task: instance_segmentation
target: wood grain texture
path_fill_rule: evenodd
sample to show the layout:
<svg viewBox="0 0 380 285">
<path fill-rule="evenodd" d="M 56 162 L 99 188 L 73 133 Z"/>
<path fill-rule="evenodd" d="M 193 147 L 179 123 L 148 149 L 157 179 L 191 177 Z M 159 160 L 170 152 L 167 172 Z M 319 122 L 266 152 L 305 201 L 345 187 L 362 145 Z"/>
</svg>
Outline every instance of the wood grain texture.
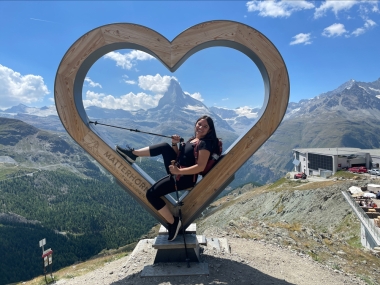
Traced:
<svg viewBox="0 0 380 285">
<path fill-rule="evenodd" d="M 165 221 L 146 199 L 145 193 L 152 185 L 126 162 L 90 128 L 88 117 L 81 113 L 84 109 L 82 101 L 82 89 L 74 86 L 77 81 L 84 80 L 82 66 L 87 65 L 91 66 L 96 60 L 90 57 L 97 52 L 105 50 L 99 57 L 110 51 L 107 47 L 129 48 L 138 49 L 148 52 L 158 59 L 172 71 L 179 67 L 186 59 L 196 52 L 206 47 L 223 46 L 228 46 L 244 52 L 257 64 L 263 76 L 267 103 L 265 110 L 258 122 L 236 143 L 219 163 L 205 178 L 201 180 L 185 199 L 182 209 L 184 226 L 188 226 L 196 219 L 202 209 L 209 205 L 222 189 L 223 184 L 242 166 L 273 133 L 281 122 L 288 104 L 290 88 L 287 70 L 282 58 L 275 46 L 262 34 L 253 28 L 240 23 L 229 21 L 211 21 L 196 25 L 184 31 L 171 42 L 161 35 L 153 30 L 139 25 L 122 23 L 103 26 L 95 29 L 84 35 L 71 46 L 63 58 L 57 72 L 55 83 L 55 100 L 58 114 L 65 128 L 75 141 L 80 145 L 118 180 L 132 196 L 136 199 L 158 220 L 165 225 Z"/>
</svg>

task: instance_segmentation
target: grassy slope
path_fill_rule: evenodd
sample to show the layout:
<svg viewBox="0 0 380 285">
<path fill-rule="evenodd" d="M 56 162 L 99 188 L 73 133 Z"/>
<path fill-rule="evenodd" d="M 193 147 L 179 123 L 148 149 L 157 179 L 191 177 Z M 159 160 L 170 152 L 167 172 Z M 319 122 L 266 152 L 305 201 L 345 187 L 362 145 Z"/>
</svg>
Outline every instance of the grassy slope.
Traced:
<svg viewBox="0 0 380 285">
<path fill-rule="evenodd" d="M 295 244 L 289 244 L 284 241 L 283 246 L 287 246 L 298 252 L 310 255 L 315 261 L 324 264 L 333 269 L 340 270 L 359 276 L 369 284 L 378 284 L 374 281 L 379 279 L 378 273 L 373 270 L 380 267 L 380 260 L 362 247 L 360 241 L 360 225 L 355 215 L 349 212 L 345 216 L 333 223 L 333 227 L 312 226 L 306 219 L 295 221 L 284 222 L 280 220 L 276 221 L 270 218 L 257 218 L 253 219 L 248 211 L 244 213 L 239 212 L 243 205 L 249 205 L 245 209 L 253 210 L 252 202 L 259 201 L 261 196 L 270 194 L 274 197 L 283 197 L 285 191 L 301 193 L 298 197 L 302 199 L 302 193 L 306 194 L 310 191 L 320 191 L 317 189 L 325 189 L 342 185 L 348 181 L 329 181 L 314 183 L 303 183 L 282 178 L 274 183 L 254 188 L 244 187 L 237 189 L 230 195 L 216 201 L 210 206 L 215 209 L 197 222 L 199 233 L 208 227 L 217 226 L 226 230 L 231 234 L 236 234 L 243 238 L 252 239 L 262 239 L 271 238 L 271 229 L 283 233 L 287 232 Z M 59 279 L 81 275 L 102 265 L 106 262 L 128 254 L 125 252 L 112 254 L 107 257 L 94 258 L 93 260 L 79 264 L 75 268 L 68 267 L 53 274 Z M 286 210 L 287 204 L 291 204 L 291 201 L 281 203 L 281 199 L 277 199 L 272 205 L 273 210 L 278 214 Z M 24 284 L 31 285 L 44 284 L 44 279 L 40 277 Z M 336 175 L 349 179 L 353 178 L 352 174 L 344 172 Z M 319 236 L 319 241 L 301 234 L 307 231 L 315 237 Z M 324 207 L 320 213 L 331 213 L 332 209 Z M 269 228 L 269 232 L 261 230 L 263 222 Z M 155 231 L 151 231 L 149 237 L 155 236 L 157 232 L 157 227 Z M 336 196 L 330 196 L 330 200 Z M 349 206 L 345 204 L 340 207 Z M 330 206 L 335 204 L 330 202 Z"/>
</svg>

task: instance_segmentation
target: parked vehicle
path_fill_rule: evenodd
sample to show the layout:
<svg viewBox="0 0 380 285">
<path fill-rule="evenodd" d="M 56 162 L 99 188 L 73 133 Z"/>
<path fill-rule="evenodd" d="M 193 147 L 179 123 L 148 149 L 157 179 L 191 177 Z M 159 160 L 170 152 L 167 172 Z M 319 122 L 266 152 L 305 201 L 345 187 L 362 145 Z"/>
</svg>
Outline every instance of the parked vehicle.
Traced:
<svg viewBox="0 0 380 285">
<path fill-rule="evenodd" d="M 304 173 L 297 173 L 294 175 L 294 179 L 306 179 L 307 177 L 308 176 Z"/>
<path fill-rule="evenodd" d="M 354 173 L 366 173 L 368 172 L 366 167 L 361 166 L 359 167 L 352 167 L 347 170 Z"/>
<path fill-rule="evenodd" d="M 380 170 L 378 169 L 371 169 L 367 171 L 369 172 L 368 173 L 372 175 L 380 175 Z"/>
</svg>

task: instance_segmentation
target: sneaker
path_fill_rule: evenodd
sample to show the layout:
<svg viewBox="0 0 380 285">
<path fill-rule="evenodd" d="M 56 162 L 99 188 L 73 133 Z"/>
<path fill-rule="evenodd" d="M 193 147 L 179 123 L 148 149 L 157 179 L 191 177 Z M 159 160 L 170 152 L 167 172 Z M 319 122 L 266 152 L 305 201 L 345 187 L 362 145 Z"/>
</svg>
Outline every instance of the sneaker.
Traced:
<svg viewBox="0 0 380 285">
<path fill-rule="evenodd" d="M 119 154 L 125 158 L 127 162 L 131 164 L 134 163 L 137 157 L 137 156 L 132 153 L 132 152 L 134 149 L 128 146 L 125 149 L 118 146 L 116 146 L 116 150 Z"/>
<path fill-rule="evenodd" d="M 174 223 L 172 224 L 168 224 L 168 230 L 169 234 L 168 237 L 168 241 L 173 241 L 176 237 L 180 228 L 181 228 L 181 220 L 180 222 L 179 217 L 174 217 Z"/>
</svg>

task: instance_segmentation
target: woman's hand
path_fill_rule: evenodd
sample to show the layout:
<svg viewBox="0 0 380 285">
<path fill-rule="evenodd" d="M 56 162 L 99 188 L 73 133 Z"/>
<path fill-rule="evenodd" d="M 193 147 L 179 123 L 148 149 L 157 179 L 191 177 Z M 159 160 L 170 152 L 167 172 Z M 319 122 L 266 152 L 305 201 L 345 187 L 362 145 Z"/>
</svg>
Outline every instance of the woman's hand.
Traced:
<svg viewBox="0 0 380 285">
<path fill-rule="evenodd" d="M 179 168 L 175 165 L 169 165 L 169 171 L 172 173 L 170 174 L 177 175 L 181 173 Z"/>
<path fill-rule="evenodd" d="M 181 138 L 179 135 L 174 135 L 170 138 L 172 138 L 172 143 L 179 143 Z"/>
</svg>

